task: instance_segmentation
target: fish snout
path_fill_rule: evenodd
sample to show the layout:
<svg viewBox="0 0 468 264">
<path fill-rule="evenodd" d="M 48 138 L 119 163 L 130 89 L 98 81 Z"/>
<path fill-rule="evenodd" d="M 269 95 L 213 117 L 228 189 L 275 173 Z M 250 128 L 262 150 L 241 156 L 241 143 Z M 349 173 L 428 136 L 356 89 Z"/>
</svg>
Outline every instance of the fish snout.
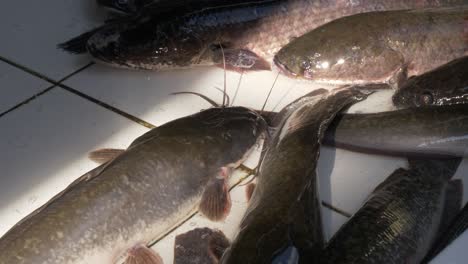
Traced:
<svg viewBox="0 0 468 264">
<path fill-rule="evenodd" d="M 297 74 L 289 69 L 287 65 L 281 62 L 281 61 L 278 57 L 278 55 L 276 55 L 273 60 L 274 64 L 279 70 L 281 73 L 289 77 L 293 77 L 291 78 L 297 77 Z"/>
</svg>

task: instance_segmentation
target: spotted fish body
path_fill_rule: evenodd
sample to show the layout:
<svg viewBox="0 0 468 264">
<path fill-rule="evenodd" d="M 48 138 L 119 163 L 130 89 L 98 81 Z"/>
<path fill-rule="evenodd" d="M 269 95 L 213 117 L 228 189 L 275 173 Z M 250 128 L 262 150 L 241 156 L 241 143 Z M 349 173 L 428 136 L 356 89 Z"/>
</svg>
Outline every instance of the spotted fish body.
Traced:
<svg viewBox="0 0 468 264">
<path fill-rule="evenodd" d="M 463 105 L 431 106 L 405 109 L 394 111 L 365 114 L 341 114 L 331 124 L 325 135 L 324 144 L 362 152 L 400 156 L 423 157 L 465 157 L 468 153 L 466 149 L 468 145 L 468 105 Z"/>
<path fill-rule="evenodd" d="M 232 244 L 227 250 L 221 259 L 221 263 L 235 263 L 258 264 L 271 263 L 280 259 L 294 259 L 298 257 L 303 261 L 310 261 L 317 258 L 316 253 L 323 247 L 323 239 L 320 208 L 316 175 L 315 169 L 319 155 L 320 142 L 325 129 L 336 113 L 345 107 L 363 98 L 363 94 L 353 89 L 349 89 L 324 95 L 306 96 L 292 105 L 269 144 L 265 155 L 262 160 L 257 183 L 248 207 L 240 226 L 240 230 Z"/>
<path fill-rule="evenodd" d="M 113 22 L 60 45 L 64 49 L 74 53 L 88 52 L 97 61 L 117 67 L 152 70 L 178 69 L 196 66 L 222 65 L 223 56 L 219 46 L 222 46 L 228 70 L 270 70 L 273 57 L 281 48 L 292 40 L 319 26 L 338 18 L 354 14 L 373 11 L 458 5 L 468 2 L 464 0 L 424 1 L 418 0 L 364 1 L 331 0 L 327 1 L 307 0 L 268 0 L 246 2 L 239 4 L 209 8 L 204 9 L 171 18 L 155 16 L 148 14 L 132 19 Z"/>
<path fill-rule="evenodd" d="M 219 175 L 221 168 L 236 166 L 254 145 L 265 129 L 264 121 L 255 113 L 241 106 L 230 108 L 215 108 L 173 121 L 152 130 L 139 138 L 124 152 L 110 162 L 83 176 L 41 208 L 27 217 L 15 226 L 0 239 L 0 263 L 30 264 L 45 263 L 51 264 L 106 263 L 115 263 L 129 249 L 138 244 L 146 245 L 163 235 L 194 212 L 209 181 Z"/>
<path fill-rule="evenodd" d="M 396 91 L 393 97 L 393 101 L 394 105 L 401 108 L 406 107 L 416 107 L 430 105 L 444 105 L 468 103 L 468 57 L 462 57 L 426 73 L 419 76 L 415 76 L 406 81 L 403 86 Z"/>
<path fill-rule="evenodd" d="M 425 160 L 418 161 L 419 165 L 405 169 L 399 168 L 374 190 L 363 206 L 337 232 L 332 238 L 325 249 L 321 263 L 372 264 L 384 263 L 393 264 L 401 263 L 414 264 L 419 264 L 433 244 L 445 215 L 446 202 L 452 194 L 451 187 L 461 190 L 460 181 L 449 181 L 450 177 L 454 174 L 461 159 L 453 159 L 441 161 Z M 461 200 L 461 193 L 457 193 L 460 197 Z"/>
<path fill-rule="evenodd" d="M 468 6 L 464 6 L 448 8 L 431 8 L 419 10 L 399 10 L 363 13 L 338 19 L 320 27 L 294 40 L 280 50 L 275 58 L 276 64 L 287 74 L 311 80 L 329 83 L 344 83 L 351 84 L 372 82 L 377 83 L 386 82 L 400 88 L 408 76 L 419 75 L 436 68 L 454 59 L 468 55 Z"/>
</svg>

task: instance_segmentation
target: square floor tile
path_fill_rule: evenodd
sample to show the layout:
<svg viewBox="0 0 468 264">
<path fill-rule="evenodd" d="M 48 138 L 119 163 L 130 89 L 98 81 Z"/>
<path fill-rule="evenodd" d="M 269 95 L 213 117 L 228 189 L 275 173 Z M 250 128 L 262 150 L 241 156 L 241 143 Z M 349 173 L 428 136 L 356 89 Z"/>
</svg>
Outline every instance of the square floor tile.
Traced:
<svg viewBox="0 0 468 264">
<path fill-rule="evenodd" d="M 88 63 L 91 59 L 86 55 L 72 55 L 56 48 L 58 44 L 87 31 L 101 24 L 106 17 L 105 12 L 98 8 L 94 0 L 81 1 L 69 0 L 45 0 L 41 1 L 23 0 L 7 1 L 0 10 L 0 16 L 3 20 L 0 24 L 0 32 L 2 32 L 2 42 L 0 46 L 0 55 L 8 59 L 56 80 L 62 78 Z"/>
<path fill-rule="evenodd" d="M 43 90 L 52 85 L 52 84 L 47 82 L 21 70 L 4 62 L 0 61 L 0 114 L 6 111 Z"/>
<path fill-rule="evenodd" d="M 2 170 L 0 177 L 0 216 L 0 235 L 5 232 L 26 215 L 49 200 L 52 196 L 63 190 L 68 184 L 97 165 L 93 162 L 87 159 L 87 153 L 98 148 L 109 146 L 124 148 L 128 146 L 133 139 L 147 131 L 146 128 L 90 102 L 61 89 L 55 88 L 24 106 L 0 118 L 0 140 L 0 166 Z"/>
<path fill-rule="evenodd" d="M 207 102 L 193 95 L 186 95 L 172 96 L 171 93 L 176 92 L 188 91 L 199 92 L 211 98 L 218 103 L 222 103 L 222 93 L 215 88 L 223 89 L 224 75 L 222 70 L 214 67 L 208 67 L 186 70 L 160 72 L 134 71 L 115 69 L 100 65 L 95 65 L 67 80 L 65 84 L 82 92 L 120 109 L 154 124 L 159 125 L 173 119 L 190 114 L 210 106 Z M 227 91 L 235 105 L 250 107 L 259 109 L 263 106 L 276 75 L 270 72 L 263 72 L 247 73 L 243 75 L 237 95 L 236 92 L 241 74 L 228 71 L 226 80 L 227 84 Z M 313 84 L 301 82 L 297 82 L 280 75 L 265 109 L 270 110 L 276 107 L 277 110 L 298 97 L 320 86 Z"/>
</svg>

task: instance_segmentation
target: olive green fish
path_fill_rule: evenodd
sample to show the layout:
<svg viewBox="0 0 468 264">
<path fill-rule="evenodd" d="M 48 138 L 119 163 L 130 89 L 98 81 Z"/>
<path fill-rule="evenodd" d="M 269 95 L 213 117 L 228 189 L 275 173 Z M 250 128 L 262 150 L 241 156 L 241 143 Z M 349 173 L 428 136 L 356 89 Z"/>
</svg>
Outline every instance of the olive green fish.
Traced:
<svg viewBox="0 0 468 264">
<path fill-rule="evenodd" d="M 328 244 L 323 254 L 321 263 L 371 264 L 419 264 L 434 242 L 439 230 L 443 228 L 445 220 L 452 219 L 461 208 L 451 208 L 451 201 L 456 203 L 462 198 L 462 183 L 459 179 L 450 181 L 461 160 L 460 158 L 445 160 L 426 160 L 410 161 L 410 169 L 398 169 L 394 172 L 372 192 L 365 204 L 337 231 Z"/>
<path fill-rule="evenodd" d="M 395 87 L 400 87 L 408 76 L 419 75 L 460 57 L 468 55 L 468 5 L 460 7 L 388 11 L 364 13 L 341 18 L 324 25 L 292 41 L 281 49 L 275 57 L 275 63 L 284 72 L 289 75 L 321 82 L 342 84 L 369 83 L 388 83 Z"/>
<path fill-rule="evenodd" d="M 99 263 L 108 264 L 127 258 L 127 263 L 159 263 L 160 258 L 148 251 L 145 246 L 159 238 L 188 217 L 199 208 L 207 216 L 213 220 L 223 219 L 230 209 L 227 179 L 232 168 L 239 165 L 266 130 L 266 124 L 258 114 L 244 107 L 227 107 L 223 108 L 213 108 L 169 122 L 137 138 L 127 150 L 92 172 L 84 175 L 47 203 L 17 224 L 0 239 L 0 264 L 35 264 L 39 263 L 58 264 Z M 149 260 L 145 262 L 134 262 L 139 259 Z"/>
</svg>

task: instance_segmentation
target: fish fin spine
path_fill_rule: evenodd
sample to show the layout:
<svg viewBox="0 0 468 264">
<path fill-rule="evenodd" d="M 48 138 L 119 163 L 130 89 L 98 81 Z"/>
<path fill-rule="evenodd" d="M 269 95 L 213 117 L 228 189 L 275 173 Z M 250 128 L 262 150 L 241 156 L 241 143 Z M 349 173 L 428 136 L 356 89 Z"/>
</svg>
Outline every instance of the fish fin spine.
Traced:
<svg viewBox="0 0 468 264">
<path fill-rule="evenodd" d="M 99 149 L 91 152 L 88 154 L 88 158 L 93 161 L 100 164 L 103 164 L 115 158 L 121 154 L 126 151 L 124 149 L 120 149 L 102 148 L 104 149 Z"/>
</svg>

